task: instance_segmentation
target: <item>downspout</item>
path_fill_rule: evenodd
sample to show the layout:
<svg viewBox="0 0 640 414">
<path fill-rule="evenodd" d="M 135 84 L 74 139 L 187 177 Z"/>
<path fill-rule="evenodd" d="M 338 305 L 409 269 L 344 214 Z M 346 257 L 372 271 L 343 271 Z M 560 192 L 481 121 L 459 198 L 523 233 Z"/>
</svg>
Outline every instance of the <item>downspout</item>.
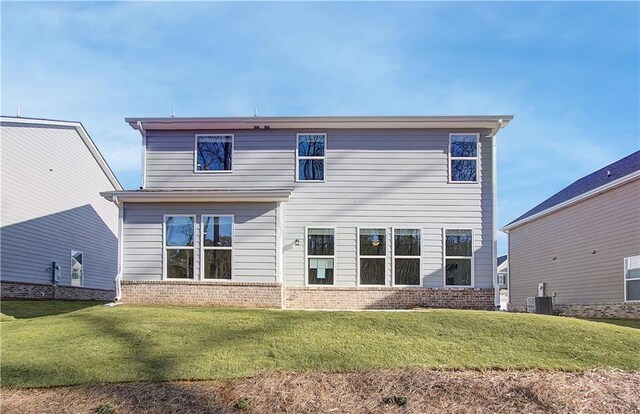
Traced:
<svg viewBox="0 0 640 414">
<path fill-rule="evenodd" d="M 115 295 L 114 302 L 106 304 L 105 306 L 114 306 L 119 304 L 122 297 L 121 284 L 123 269 L 122 263 L 123 261 L 123 228 L 124 204 L 118 200 L 117 196 L 113 196 L 112 202 L 118 207 L 118 235 L 117 264 L 117 274 L 114 281 L 115 287 Z"/>
<path fill-rule="evenodd" d="M 492 269 L 494 292 L 494 308 L 500 310 L 500 288 L 497 279 L 497 228 L 496 224 L 497 196 L 497 142 L 496 138 L 498 131 L 502 128 L 504 124 L 502 120 L 498 120 L 498 127 L 492 132 L 491 139 L 492 189 Z"/>
<path fill-rule="evenodd" d="M 142 138 L 141 149 L 141 185 L 140 189 L 146 189 L 146 148 L 147 142 L 146 135 L 146 131 L 143 126 L 142 121 L 138 121 L 137 126 Z"/>
</svg>

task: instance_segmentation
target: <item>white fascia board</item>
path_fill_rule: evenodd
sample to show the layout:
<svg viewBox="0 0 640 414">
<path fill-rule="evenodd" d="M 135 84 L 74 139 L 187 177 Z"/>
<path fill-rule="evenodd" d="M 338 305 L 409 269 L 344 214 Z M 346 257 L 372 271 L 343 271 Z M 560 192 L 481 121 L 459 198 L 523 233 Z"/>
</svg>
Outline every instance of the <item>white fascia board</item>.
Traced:
<svg viewBox="0 0 640 414">
<path fill-rule="evenodd" d="M 110 168 L 108 164 L 85 129 L 81 122 L 52 120 L 32 118 L 8 117 L 0 117 L 1 122 L 37 125 L 65 126 L 75 128 L 77 132 L 113 186 L 118 191 L 122 191 L 123 189 L 121 185 Z"/>
<path fill-rule="evenodd" d="M 251 191 L 219 191 L 215 192 L 189 191 L 146 192 L 128 191 L 102 192 L 101 196 L 111 201 L 115 198 L 121 202 L 224 202 L 285 202 L 289 200 L 291 195 L 292 190 L 255 190 Z"/>
<path fill-rule="evenodd" d="M 639 170 L 596 188 L 580 195 L 530 216 L 505 226 L 500 229 L 502 232 L 506 233 L 515 228 L 549 214 L 577 203 L 584 200 L 600 194 L 614 188 L 640 177 L 640 170 Z"/>
</svg>

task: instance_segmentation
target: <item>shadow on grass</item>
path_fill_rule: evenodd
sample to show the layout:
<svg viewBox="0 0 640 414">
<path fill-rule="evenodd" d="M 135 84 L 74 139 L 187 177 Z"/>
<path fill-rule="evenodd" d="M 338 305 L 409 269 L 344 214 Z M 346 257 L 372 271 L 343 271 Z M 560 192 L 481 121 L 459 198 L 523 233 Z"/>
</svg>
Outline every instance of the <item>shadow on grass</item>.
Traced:
<svg viewBox="0 0 640 414">
<path fill-rule="evenodd" d="M 101 306 L 104 302 L 88 301 L 43 301 L 21 300 L 11 300 L 3 299 L 0 303 L 0 312 L 4 315 L 18 319 L 25 319 L 62 314 L 76 311 L 95 306 Z M 10 320 L 10 318 L 2 318 L 2 320 Z"/>
<path fill-rule="evenodd" d="M 620 326 L 633 328 L 638 329 L 640 329 L 640 320 L 624 319 L 588 319 L 594 322 L 598 322 L 611 324 Z"/>
</svg>

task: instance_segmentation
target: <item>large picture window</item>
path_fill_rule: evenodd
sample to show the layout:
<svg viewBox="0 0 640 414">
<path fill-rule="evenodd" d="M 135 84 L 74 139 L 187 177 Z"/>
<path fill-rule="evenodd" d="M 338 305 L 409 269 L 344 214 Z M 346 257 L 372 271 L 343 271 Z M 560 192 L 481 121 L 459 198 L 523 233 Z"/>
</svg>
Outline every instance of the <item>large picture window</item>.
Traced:
<svg viewBox="0 0 640 414">
<path fill-rule="evenodd" d="M 624 258 L 624 281 L 625 301 L 640 301 L 640 256 L 634 256 L 630 257 Z"/>
<path fill-rule="evenodd" d="M 232 279 L 233 220 L 233 216 L 212 216 L 202 215 L 203 234 L 202 253 L 202 264 L 203 268 L 202 275 L 203 279 Z"/>
<path fill-rule="evenodd" d="M 472 286 L 473 264 L 473 249 L 472 230 L 445 230 L 445 286 Z"/>
<path fill-rule="evenodd" d="M 297 134 L 296 163 L 297 174 L 296 175 L 297 181 L 312 181 L 321 182 L 325 180 L 325 164 L 326 142 L 326 134 L 316 133 L 307 133 L 305 134 Z"/>
<path fill-rule="evenodd" d="M 173 215 L 169 215 L 164 217 L 164 247 L 165 253 L 164 274 L 166 279 L 194 279 L 194 260 L 195 216 Z"/>
<path fill-rule="evenodd" d="M 421 233 L 420 229 L 393 229 L 393 251 L 394 285 L 421 285 L 421 271 L 420 267 L 421 245 Z"/>
<path fill-rule="evenodd" d="M 83 282 L 83 269 L 84 257 L 83 252 L 78 251 L 74 250 L 71 250 L 71 267 L 70 265 L 71 273 L 71 286 L 82 286 Z"/>
<path fill-rule="evenodd" d="M 307 250 L 307 283 L 310 285 L 333 285 L 335 276 L 334 272 L 335 260 L 335 229 L 331 228 L 307 228 L 307 242 L 306 246 Z"/>
<path fill-rule="evenodd" d="M 383 228 L 358 228 L 358 263 L 359 283 L 362 285 L 386 285 L 386 230 Z"/>
<path fill-rule="evenodd" d="M 477 182 L 478 152 L 478 134 L 466 134 L 458 133 L 456 134 L 450 134 L 450 146 L 449 150 L 450 166 L 449 171 L 450 177 L 450 181 L 455 182 Z"/>
<path fill-rule="evenodd" d="M 233 135 L 196 135 L 195 152 L 196 152 L 195 161 L 195 172 L 205 172 L 228 171 L 232 171 L 233 153 Z"/>
</svg>

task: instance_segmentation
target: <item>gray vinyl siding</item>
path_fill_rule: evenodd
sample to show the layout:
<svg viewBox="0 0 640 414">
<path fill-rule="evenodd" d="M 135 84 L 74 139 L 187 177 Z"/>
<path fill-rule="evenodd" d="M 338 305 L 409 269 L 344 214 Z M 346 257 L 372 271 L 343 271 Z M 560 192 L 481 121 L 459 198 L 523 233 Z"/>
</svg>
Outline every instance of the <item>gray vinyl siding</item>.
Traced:
<svg viewBox="0 0 640 414">
<path fill-rule="evenodd" d="M 115 189 L 73 127 L 34 125 L 3 122 L 1 129 L 1 231 L 0 279 L 4 281 L 14 281 L 36 283 L 50 283 L 52 279 L 48 270 L 54 260 L 61 267 L 59 285 L 70 285 L 70 253 L 72 249 L 82 251 L 84 255 L 84 273 L 83 288 L 114 289 L 114 281 L 117 271 L 117 234 L 118 208 L 100 196 L 99 191 L 111 191 Z"/>
<path fill-rule="evenodd" d="M 556 294 L 555 302 L 559 304 L 584 303 L 614 303 L 624 301 L 623 268 L 623 258 L 640 254 L 640 178 L 515 228 L 509 232 L 510 302 L 514 305 L 525 305 L 527 297 L 535 296 L 538 282 L 545 282 L 548 294 Z"/>
<path fill-rule="evenodd" d="M 391 281 L 391 227 L 423 229 L 422 258 L 423 287 L 440 287 L 444 285 L 442 227 L 454 229 L 472 229 L 474 233 L 475 287 L 491 287 L 494 267 L 492 256 L 492 216 L 491 139 L 485 136 L 487 131 L 460 131 L 481 133 L 478 184 L 448 183 L 448 149 L 449 133 L 458 131 L 428 129 L 418 130 L 362 130 L 312 131 L 327 133 L 326 183 L 295 182 L 295 161 L 296 133 L 305 131 L 280 130 L 206 131 L 147 131 L 146 179 L 147 189 L 194 188 L 294 188 L 291 200 L 285 203 L 284 272 L 286 285 L 304 285 L 304 226 L 337 226 L 336 259 L 336 285 L 341 286 L 356 286 L 356 227 L 385 227 L 389 233 L 387 280 Z M 233 173 L 193 173 L 195 133 L 234 133 Z"/>
<path fill-rule="evenodd" d="M 163 280 L 163 216 L 173 214 L 196 215 L 194 266 L 195 275 L 198 280 L 200 273 L 201 219 L 202 215 L 234 215 L 233 264 L 233 280 L 241 282 L 276 282 L 276 203 L 223 203 L 219 204 L 199 203 L 126 203 L 124 212 L 123 243 L 124 256 L 123 265 L 123 275 L 125 280 Z"/>
</svg>

